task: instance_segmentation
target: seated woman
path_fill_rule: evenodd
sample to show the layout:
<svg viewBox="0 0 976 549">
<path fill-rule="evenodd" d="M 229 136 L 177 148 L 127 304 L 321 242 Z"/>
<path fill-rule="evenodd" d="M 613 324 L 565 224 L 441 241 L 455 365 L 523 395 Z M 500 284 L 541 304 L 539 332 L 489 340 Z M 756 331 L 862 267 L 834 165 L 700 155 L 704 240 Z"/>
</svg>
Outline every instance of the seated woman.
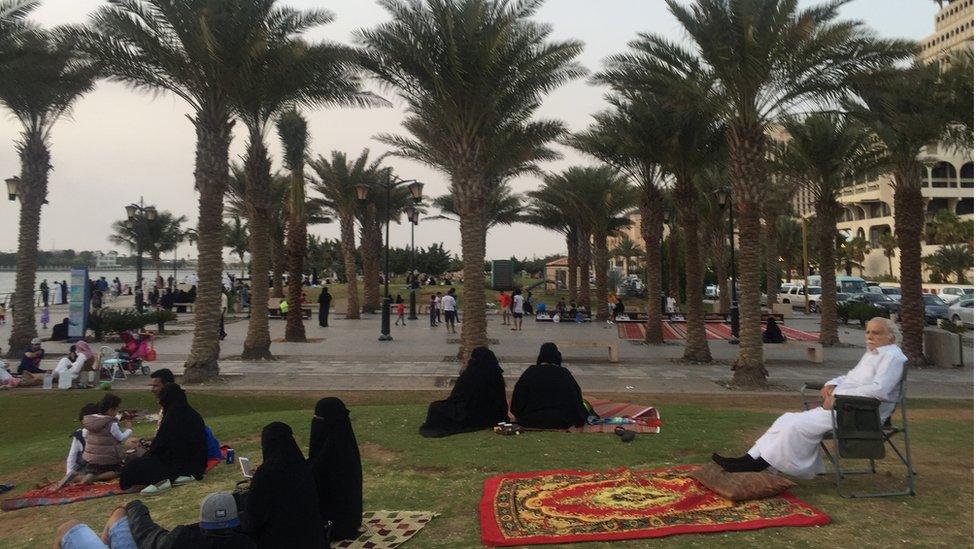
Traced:
<svg viewBox="0 0 976 549">
<path fill-rule="evenodd" d="M 349 411 L 339 398 L 323 398 L 317 404 L 312 422 L 309 442 L 308 463 L 315 481 L 322 524 L 331 524 L 329 535 L 331 541 L 357 538 L 361 527 L 363 510 L 362 495 L 363 476 L 359 450 L 349 417 Z"/>
<path fill-rule="evenodd" d="M 516 382 L 512 397 L 511 410 L 518 424 L 524 427 L 550 429 L 563 429 L 573 426 L 583 426 L 588 416 L 584 404 L 581 389 L 569 370 L 561 366 L 561 355 L 554 343 L 544 343 L 541 348 L 536 364 L 529 367 Z"/>
<path fill-rule="evenodd" d="M 52 334 L 49 341 L 63 341 L 68 339 L 68 331 L 70 322 L 69 318 L 64 318 L 61 323 L 52 326 Z"/>
<path fill-rule="evenodd" d="M 204 477 L 207 459 L 207 444 L 203 419 L 188 403 L 185 392 L 178 384 L 168 383 L 160 390 L 158 398 L 162 408 L 162 417 L 159 427 L 146 455 L 127 461 L 120 474 L 120 488 L 125 489 L 137 485 L 148 486 L 144 492 L 151 493 L 167 489 L 173 484 L 177 485 Z"/>
<path fill-rule="evenodd" d="M 769 343 L 778 344 L 785 343 L 786 340 L 774 317 L 771 316 L 767 318 L 766 327 L 762 337 L 763 343 Z"/>
<path fill-rule="evenodd" d="M 879 410 L 883 422 L 894 410 L 906 358 L 897 345 L 900 338 L 899 326 L 889 319 L 877 317 L 868 322 L 865 333 L 867 350 L 855 367 L 845 375 L 828 381 L 821 392 L 823 399 L 822 407 L 796 413 L 787 413 L 779 417 L 746 454 L 736 458 L 726 458 L 714 453 L 712 459 L 728 472 L 759 471 L 772 467 L 783 473 L 800 478 L 811 478 L 824 470 L 820 453 L 820 445 L 823 435 L 831 431 L 833 423 L 833 401 L 835 395 L 870 397 L 882 401 Z"/>
<path fill-rule="evenodd" d="M 244 511 L 242 518 L 241 530 L 255 540 L 259 548 L 314 548 L 327 547 L 324 528 L 321 522 L 315 480 L 309 467 L 294 438 L 292 429 L 284 423 L 274 421 L 264 428 L 261 435 L 263 462 L 256 470 L 250 484 L 250 489 L 242 499 L 241 507 Z"/>
<path fill-rule="evenodd" d="M 425 437 L 440 437 L 489 428 L 500 422 L 508 421 L 508 409 L 503 372 L 494 353 L 486 347 L 477 347 L 472 352 L 466 368 L 462 371 L 449 396 L 446 400 L 435 401 L 429 405 L 426 422 L 420 427 L 420 434 Z"/>
</svg>

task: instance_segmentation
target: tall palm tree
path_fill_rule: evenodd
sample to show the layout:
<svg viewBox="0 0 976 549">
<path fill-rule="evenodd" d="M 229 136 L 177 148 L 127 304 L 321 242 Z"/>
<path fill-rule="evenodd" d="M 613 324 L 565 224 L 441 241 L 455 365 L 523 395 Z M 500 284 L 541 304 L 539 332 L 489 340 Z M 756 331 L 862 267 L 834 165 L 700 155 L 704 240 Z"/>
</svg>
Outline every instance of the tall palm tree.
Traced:
<svg viewBox="0 0 976 549">
<path fill-rule="evenodd" d="M 0 79 L 6 80 L 13 77 L 17 69 L 14 64 L 21 61 L 20 56 L 17 50 L 23 39 L 38 29 L 27 17 L 42 3 L 38 0 L 0 0 Z"/>
<path fill-rule="evenodd" d="M 564 190 L 543 185 L 542 187 L 528 193 L 531 202 L 522 218 L 523 222 L 550 230 L 559 232 L 565 236 L 567 248 L 567 282 L 568 298 L 571 303 L 576 303 L 578 299 L 578 282 L 579 268 L 578 253 L 579 249 L 578 236 L 578 224 Z"/>
<path fill-rule="evenodd" d="M 492 188 L 487 197 L 485 210 L 487 214 L 487 224 L 488 230 L 499 225 L 510 225 L 521 222 L 524 197 L 517 193 L 513 193 L 507 183 Z M 447 194 L 436 197 L 432 200 L 431 205 L 439 210 L 440 214 L 425 219 L 442 219 L 460 223 L 460 217 L 455 206 L 453 195 Z"/>
<path fill-rule="evenodd" d="M 21 206 L 18 230 L 15 291 L 11 301 L 13 324 L 8 346 L 8 356 L 14 357 L 37 335 L 34 310 L 34 294 L 41 209 L 47 201 L 48 181 L 52 167 L 50 147 L 51 135 L 54 125 L 70 112 L 72 105 L 83 95 L 92 90 L 96 73 L 93 66 L 80 58 L 72 43 L 49 32 L 37 30 L 23 35 L 13 42 L 0 38 L 9 48 L 8 52 L 12 59 L 8 71 L 0 72 L 0 105 L 16 118 L 22 127 L 16 144 L 21 166 L 17 191 Z M 22 4 L 19 11 L 8 6 L 0 5 L 7 10 L 7 18 L 19 19 L 30 4 Z M 2 24 L 9 29 L 19 23 L 15 21 Z"/>
<path fill-rule="evenodd" d="M 282 112 L 276 123 L 278 134 L 282 144 L 284 164 L 290 173 L 289 198 L 288 202 L 287 245 L 289 280 L 288 302 L 301 305 L 304 268 L 304 261 L 308 246 L 307 239 L 305 178 L 304 167 L 309 144 L 309 139 L 306 119 L 295 109 Z M 286 321 L 285 340 L 291 342 L 306 342 L 301 306 L 289 308 Z"/>
<path fill-rule="evenodd" d="M 767 131 L 770 124 L 795 107 L 832 99 L 854 86 L 853 77 L 889 64 L 894 59 L 907 58 L 915 49 L 908 41 L 880 41 L 858 21 L 837 21 L 842 0 L 800 9 L 798 0 L 694 0 L 689 6 L 677 0 L 667 0 L 669 9 L 692 40 L 693 52 L 659 37 L 645 37 L 661 66 L 649 65 L 640 77 L 652 89 L 659 74 L 669 84 L 673 83 L 671 63 L 676 60 L 684 65 L 697 57 L 715 75 L 715 103 L 727 128 L 731 180 L 739 229 L 739 271 L 741 286 L 741 315 L 740 352 L 733 375 L 733 384 L 743 387 L 765 385 L 760 316 L 761 217 L 767 189 Z M 698 100 L 696 81 L 687 97 Z"/>
<path fill-rule="evenodd" d="M 921 251 L 925 221 L 921 184 L 924 167 L 921 157 L 924 147 L 940 140 L 956 117 L 950 105 L 940 102 L 942 83 L 938 65 L 916 65 L 911 67 L 893 69 L 861 79 L 856 98 L 845 102 L 845 106 L 852 116 L 863 122 L 879 139 L 885 150 L 883 162 L 892 173 L 894 181 L 894 203 L 895 233 L 899 248 L 903 349 L 911 366 L 919 366 L 925 363 L 922 346 L 924 323 L 924 305 L 922 301 L 922 274 Z"/>
<path fill-rule="evenodd" d="M 233 95 L 240 87 L 249 67 L 258 62 L 271 30 L 288 24 L 290 10 L 276 7 L 274 0 L 109 0 L 106 5 L 94 12 L 87 27 L 79 28 L 75 34 L 82 48 L 102 67 L 109 78 L 143 91 L 171 93 L 187 102 L 193 111 L 190 117 L 196 133 L 195 189 L 199 192 L 198 290 L 194 322 L 194 336 L 185 368 L 185 382 L 200 382 L 218 375 L 223 229 L 222 221 L 223 201 L 228 182 L 229 147 L 232 136 L 234 109 Z"/>
<path fill-rule="evenodd" d="M 565 173 L 553 173 L 544 175 L 542 187 L 527 194 L 541 207 L 558 211 L 561 216 L 569 225 L 567 236 L 569 272 L 570 298 L 587 311 L 591 309 L 590 276 L 592 262 L 592 227 L 580 213 L 580 202 L 577 198 L 578 193 L 575 188 L 577 182 L 567 178 Z M 548 214 L 555 215 L 555 211 Z"/>
<path fill-rule="evenodd" d="M 937 276 L 940 283 L 951 275 L 955 275 L 957 284 L 969 284 L 966 275 L 968 270 L 972 269 L 974 256 L 969 247 L 963 244 L 943 245 L 934 253 L 924 257 L 923 261 Z"/>
<path fill-rule="evenodd" d="M 387 198 L 385 192 L 369 193 L 367 199 L 360 204 L 359 215 L 361 242 L 360 249 L 365 283 L 363 311 L 372 313 L 380 309 L 380 292 L 381 260 L 383 256 L 383 227 L 387 220 L 385 216 L 389 212 L 389 221 L 399 223 L 402 214 L 408 206 L 414 204 L 406 187 L 391 188 L 389 209 L 386 202 Z M 374 171 L 372 175 L 374 181 L 387 178 L 393 172 L 388 168 Z"/>
<path fill-rule="evenodd" d="M 594 157 L 628 175 L 638 192 L 638 209 L 641 219 L 640 228 L 644 251 L 644 259 L 648 300 L 646 306 L 648 317 L 645 333 L 645 342 L 651 344 L 663 344 L 662 315 L 660 300 L 662 293 L 662 246 L 664 227 L 664 202 L 663 191 L 666 184 L 666 176 L 660 165 L 659 144 L 669 137 L 648 119 L 647 113 L 637 104 L 630 102 L 621 94 L 609 96 L 613 109 L 596 114 L 594 126 L 584 132 L 573 135 L 567 140 L 569 145 Z"/>
<path fill-rule="evenodd" d="M 700 217 L 708 222 L 702 225 L 702 246 L 704 254 L 711 258 L 719 292 L 719 313 L 728 314 L 731 304 L 728 272 L 729 260 L 728 219 L 729 211 L 720 201 L 712 198 L 729 191 L 726 163 L 721 164 L 709 166 L 698 175 L 697 186 L 705 199 L 699 202 Z"/>
<path fill-rule="evenodd" d="M 160 277 L 161 261 L 162 255 L 175 249 L 183 239 L 183 231 L 181 225 L 188 220 L 185 216 L 176 216 L 172 213 L 167 211 L 159 211 L 154 219 L 142 218 L 134 221 L 124 220 L 115 221 L 112 225 L 113 234 L 109 235 L 108 239 L 113 243 L 126 246 L 131 250 L 140 250 L 149 255 L 156 271 L 156 276 Z"/>
<path fill-rule="evenodd" d="M 793 235 L 790 231 L 796 229 L 795 234 L 799 239 L 801 235 L 799 223 L 789 216 L 791 205 L 797 186 L 792 180 L 776 178 L 774 173 L 771 169 L 768 174 L 771 178 L 770 186 L 766 194 L 763 209 L 765 260 L 765 269 L 766 278 L 765 285 L 767 297 L 766 304 L 772 311 L 772 306 L 777 302 L 776 295 L 780 286 L 780 257 L 786 258 L 784 269 L 785 276 L 789 277 L 793 262 L 792 248 L 785 244 Z M 782 251 L 786 252 L 788 257 L 783 255 Z"/>
<path fill-rule="evenodd" d="M 643 256 L 643 251 L 638 244 L 625 235 L 619 241 L 614 248 L 610 251 L 613 257 L 623 259 L 623 265 L 624 275 L 629 275 L 631 271 L 631 259 Z"/>
<path fill-rule="evenodd" d="M 843 210 L 839 198 L 843 189 L 855 181 L 875 175 L 879 168 L 883 149 L 877 140 L 865 126 L 849 117 L 828 113 L 816 113 L 803 118 L 787 118 L 782 127 L 790 137 L 789 141 L 776 148 L 772 166 L 774 173 L 797 184 L 811 193 L 818 222 L 814 226 L 815 230 L 814 241 L 820 267 L 822 293 L 819 304 L 821 320 L 820 341 L 825 346 L 838 345 L 837 314 L 836 259 L 835 255 L 836 225 Z"/>
<path fill-rule="evenodd" d="M 363 63 L 380 81 L 394 88 L 406 104 L 407 117 L 403 125 L 409 136 L 381 135 L 381 140 L 392 147 L 394 155 L 418 160 L 447 174 L 460 218 L 464 285 L 462 293 L 465 309 L 459 354 L 465 357 L 473 348 L 488 344 L 483 288 L 485 284 L 484 263 L 487 225 L 486 200 L 492 187 L 533 167 L 537 160 L 554 156 L 545 146 L 565 131 L 560 122 L 531 120 L 543 96 L 566 81 L 584 75 L 584 69 L 574 61 L 583 49 L 580 41 L 551 41 L 551 27 L 530 21 L 543 1 L 471 0 L 384 0 L 382 4 L 393 20 L 357 34 L 358 43 L 364 47 Z"/>
<path fill-rule="evenodd" d="M 320 203 L 338 218 L 348 292 L 346 319 L 360 319 L 358 288 L 356 267 L 355 222 L 359 206 L 356 190 L 356 184 L 369 184 L 374 182 L 379 173 L 384 171 L 380 166 L 382 158 L 370 163 L 368 149 L 363 151 L 355 161 L 349 161 L 345 153 L 337 151 L 332 152 L 331 161 L 321 156 L 307 162 L 316 175 L 310 177 L 314 189 L 322 195 Z"/>
<path fill-rule="evenodd" d="M 888 261 L 888 276 L 893 278 L 893 265 L 892 261 L 895 256 L 895 252 L 897 248 L 897 240 L 891 232 L 887 232 L 880 234 L 879 243 L 884 255 Z"/>
<path fill-rule="evenodd" d="M 224 246 L 228 248 L 238 257 L 241 267 L 241 277 L 245 276 L 245 268 L 246 266 L 244 258 L 249 249 L 250 236 L 247 223 L 238 216 L 231 216 L 229 222 L 225 222 L 224 235 Z M 252 276 L 252 287 L 254 281 Z"/>
</svg>

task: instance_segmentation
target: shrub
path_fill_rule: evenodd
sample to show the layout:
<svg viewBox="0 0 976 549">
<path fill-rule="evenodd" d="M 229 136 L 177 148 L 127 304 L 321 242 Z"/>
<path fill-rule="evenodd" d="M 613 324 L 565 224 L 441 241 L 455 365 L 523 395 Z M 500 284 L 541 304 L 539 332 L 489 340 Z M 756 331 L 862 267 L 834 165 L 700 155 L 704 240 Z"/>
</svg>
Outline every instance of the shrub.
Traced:
<svg viewBox="0 0 976 549">
<path fill-rule="evenodd" d="M 948 319 L 939 319 L 939 328 L 946 331 L 957 334 L 964 333 L 968 330 L 963 326 L 957 324 Z"/>
<path fill-rule="evenodd" d="M 838 304 L 837 315 L 846 325 L 849 320 L 857 320 L 863 328 L 867 321 L 877 316 L 887 316 L 886 312 L 867 303 L 853 302 Z"/>
<path fill-rule="evenodd" d="M 119 333 L 130 330 L 137 331 L 142 329 L 147 325 L 155 325 L 159 328 L 163 327 L 164 323 L 175 320 L 176 316 L 174 312 L 161 309 L 140 313 L 135 309 L 120 309 L 104 308 L 90 313 L 88 328 L 94 332 L 96 340 L 101 340 L 104 333 Z"/>
</svg>

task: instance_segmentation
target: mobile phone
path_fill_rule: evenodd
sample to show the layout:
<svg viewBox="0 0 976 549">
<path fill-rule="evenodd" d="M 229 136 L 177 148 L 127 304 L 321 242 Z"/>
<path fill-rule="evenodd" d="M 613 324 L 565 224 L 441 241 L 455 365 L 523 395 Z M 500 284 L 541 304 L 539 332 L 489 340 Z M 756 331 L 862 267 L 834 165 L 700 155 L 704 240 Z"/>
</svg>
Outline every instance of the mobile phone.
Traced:
<svg viewBox="0 0 976 549">
<path fill-rule="evenodd" d="M 239 457 L 238 459 L 241 469 L 242 474 L 244 477 L 249 479 L 253 477 L 253 473 L 250 462 L 249 458 L 245 457 Z"/>
</svg>

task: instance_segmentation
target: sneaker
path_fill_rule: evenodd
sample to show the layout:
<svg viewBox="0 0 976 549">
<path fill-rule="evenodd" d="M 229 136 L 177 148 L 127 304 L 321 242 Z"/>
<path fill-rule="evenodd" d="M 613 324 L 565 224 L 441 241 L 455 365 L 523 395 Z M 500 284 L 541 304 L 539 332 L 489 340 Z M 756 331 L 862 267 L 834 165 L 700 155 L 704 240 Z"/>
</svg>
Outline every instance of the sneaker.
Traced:
<svg viewBox="0 0 976 549">
<path fill-rule="evenodd" d="M 152 485 L 146 487 L 140 491 L 140 495 L 155 495 L 163 492 L 168 490 L 173 487 L 171 483 L 168 479 L 159 483 Z"/>
<path fill-rule="evenodd" d="M 178 476 L 173 482 L 173 486 L 179 486 L 193 482 L 197 481 L 194 477 L 190 476 Z"/>
</svg>

